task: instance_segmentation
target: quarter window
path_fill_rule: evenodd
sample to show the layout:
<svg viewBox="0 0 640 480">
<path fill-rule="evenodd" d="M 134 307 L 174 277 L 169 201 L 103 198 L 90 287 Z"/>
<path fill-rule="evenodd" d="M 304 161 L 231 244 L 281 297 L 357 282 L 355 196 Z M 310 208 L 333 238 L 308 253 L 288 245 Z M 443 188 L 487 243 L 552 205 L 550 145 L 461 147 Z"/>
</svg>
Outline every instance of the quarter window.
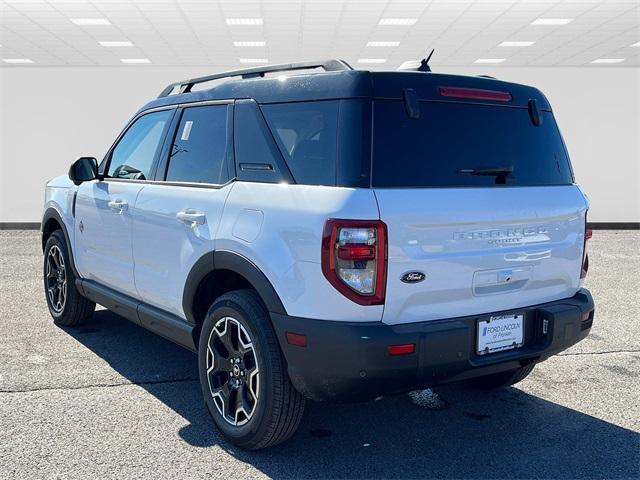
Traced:
<svg viewBox="0 0 640 480">
<path fill-rule="evenodd" d="M 317 102 L 307 102 L 263 105 L 262 109 L 271 130 L 277 140 L 291 172 L 297 183 L 311 185 L 336 185 L 337 131 L 338 101 L 319 101 Z"/>
<path fill-rule="evenodd" d="M 176 133 L 171 151 L 166 177 L 167 181 L 219 184 L 225 183 L 229 178 L 227 163 L 228 147 L 228 105 L 210 105 L 206 106 L 185 108 Z"/>
<path fill-rule="evenodd" d="M 150 179 L 151 170 L 162 144 L 163 134 L 173 112 L 172 110 L 163 110 L 144 115 L 134 122 L 129 128 L 112 151 L 108 172 L 108 177 L 141 180 Z"/>
</svg>

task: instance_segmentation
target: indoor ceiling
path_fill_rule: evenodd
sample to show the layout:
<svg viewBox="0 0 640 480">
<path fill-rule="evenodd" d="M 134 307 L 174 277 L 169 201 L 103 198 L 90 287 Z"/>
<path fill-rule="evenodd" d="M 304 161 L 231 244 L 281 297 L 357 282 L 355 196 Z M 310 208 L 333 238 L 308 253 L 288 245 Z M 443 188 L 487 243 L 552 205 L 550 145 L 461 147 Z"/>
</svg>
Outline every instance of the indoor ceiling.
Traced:
<svg viewBox="0 0 640 480">
<path fill-rule="evenodd" d="M 0 66 L 7 68 L 45 66 L 123 65 L 129 64 L 210 66 L 289 62 L 306 59 L 342 58 L 358 67 L 395 69 L 405 61 L 418 59 L 435 47 L 432 65 L 467 66 L 476 63 L 493 63 L 505 66 L 612 66 L 619 67 L 640 66 L 640 0 L 402 0 L 267 0 L 259 1 L 225 0 L 150 1 L 146 0 L 0 0 Z"/>
</svg>

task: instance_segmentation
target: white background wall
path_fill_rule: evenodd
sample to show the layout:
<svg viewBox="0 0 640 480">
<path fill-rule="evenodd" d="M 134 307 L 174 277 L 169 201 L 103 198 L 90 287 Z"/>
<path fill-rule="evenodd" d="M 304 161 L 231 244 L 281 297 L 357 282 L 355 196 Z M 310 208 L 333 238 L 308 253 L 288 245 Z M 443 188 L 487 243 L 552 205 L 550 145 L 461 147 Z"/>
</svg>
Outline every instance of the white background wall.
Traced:
<svg viewBox="0 0 640 480">
<path fill-rule="evenodd" d="M 166 84 L 189 77 L 211 73 L 210 69 L 152 66 L 126 67 L 25 67 L 0 69 L 0 222 L 40 222 L 44 183 L 50 178 L 66 172 L 72 160 L 81 155 L 95 156 L 100 159 L 116 135 L 136 110 L 159 93 Z M 595 222 L 640 222 L 640 70 L 635 68 L 488 68 L 447 68 L 450 73 L 493 75 L 504 80 L 529 84 L 539 87 L 549 98 L 569 149 L 577 180 L 589 196 L 591 203 L 589 219 Z"/>
</svg>

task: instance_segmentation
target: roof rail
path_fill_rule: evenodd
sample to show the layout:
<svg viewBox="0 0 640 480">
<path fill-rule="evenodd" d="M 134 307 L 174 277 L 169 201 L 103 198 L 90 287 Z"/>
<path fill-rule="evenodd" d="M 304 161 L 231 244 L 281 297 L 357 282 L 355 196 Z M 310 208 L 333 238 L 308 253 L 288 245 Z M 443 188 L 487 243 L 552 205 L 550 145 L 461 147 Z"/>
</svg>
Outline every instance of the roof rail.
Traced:
<svg viewBox="0 0 640 480">
<path fill-rule="evenodd" d="M 335 59 L 328 60 L 270 65 L 245 69 L 234 70 L 186 80 L 168 85 L 160 94 L 158 98 L 166 97 L 171 94 L 176 87 L 179 87 L 179 93 L 189 93 L 194 85 L 228 77 L 240 76 L 246 78 L 264 77 L 265 74 L 274 72 L 322 68 L 326 71 L 337 71 L 352 70 L 351 66 L 343 60 Z"/>
</svg>

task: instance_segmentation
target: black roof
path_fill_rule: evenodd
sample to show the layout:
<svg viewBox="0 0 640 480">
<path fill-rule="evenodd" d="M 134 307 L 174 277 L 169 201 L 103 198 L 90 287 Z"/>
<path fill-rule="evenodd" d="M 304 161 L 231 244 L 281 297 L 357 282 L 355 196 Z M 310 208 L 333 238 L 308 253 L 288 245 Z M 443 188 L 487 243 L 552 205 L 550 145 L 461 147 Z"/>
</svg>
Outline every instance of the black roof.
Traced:
<svg viewBox="0 0 640 480">
<path fill-rule="evenodd" d="M 269 67 L 246 70 L 259 72 L 243 76 L 235 71 L 235 75 L 217 74 L 210 78 L 237 77 L 209 89 L 168 95 L 168 91 L 173 87 L 186 85 L 190 82 L 200 83 L 195 79 L 170 85 L 163 91 L 162 96 L 146 104 L 140 111 L 162 106 L 205 101 L 252 98 L 261 104 L 306 101 L 357 98 L 374 98 L 403 99 L 403 90 L 409 88 L 415 90 L 418 100 L 428 100 L 451 101 L 451 98 L 442 98 L 439 87 L 457 87 L 509 92 L 512 98 L 509 102 L 489 100 L 456 100 L 486 103 L 508 106 L 526 107 L 529 99 L 535 99 L 541 109 L 549 110 L 550 106 L 545 96 L 536 88 L 524 85 L 502 81 L 488 77 L 453 75 L 429 72 L 409 71 L 391 71 L 373 72 L 362 70 L 353 70 L 345 64 L 348 68 L 323 72 L 299 73 L 278 77 L 263 77 L 260 71 L 270 72 Z"/>
</svg>

